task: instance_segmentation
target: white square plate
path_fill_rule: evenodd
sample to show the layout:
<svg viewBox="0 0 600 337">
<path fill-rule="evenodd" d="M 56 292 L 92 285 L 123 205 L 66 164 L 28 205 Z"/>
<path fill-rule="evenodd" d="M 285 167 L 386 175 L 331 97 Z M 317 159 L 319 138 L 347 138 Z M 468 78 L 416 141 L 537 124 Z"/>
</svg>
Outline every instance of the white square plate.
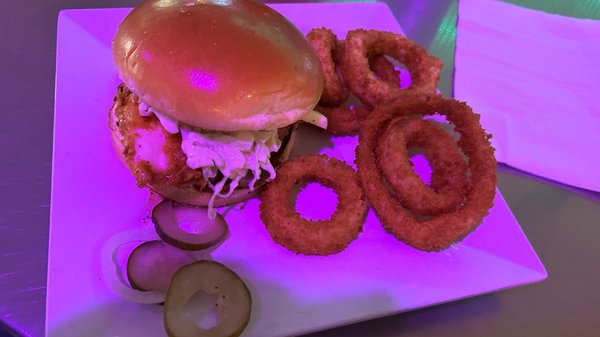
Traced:
<svg viewBox="0 0 600 337">
<path fill-rule="evenodd" d="M 384 232 L 373 212 L 369 213 L 362 234 L 343 253 L 325 257 L 298 256 L 273 243 L 258 215 L 259 200 L 254 199 L 226 214 L 232 236 L 212 255 L 214 259 L 223 263 L 238 273 L 247 283 L 254 298 L 251 320 L 243 336 L 271 337 L 302 334 L 539 281 L 546 277 L 546 272 L 499 192 L 491 213 L 480 227 L 463 241 L 440 253 L 421 252 L 405 245 Z M 128 9 L 64 10 L 59 16 L 53 170 L 47 301 L 47 337 L 80 336 L 165 337 L 161 306 L 130 304 L 114 295 L 105 285 L 100 269 L 100 251 L 107 238 L 122 230 L 146 226 L 148 191 L 136 188 L 133 177 L 118 160 L 112 147 L 107 122 L 107 112 L 119 81 L 112 62 L 111 41 L 122 18 L 128 13 Z M 377 3 L 325 3 L 272 5 L 305 32 L 314 27 L 328 26 L 342 38 L 349 29 L 364 28 L 403 32 L 385 4 Z M 324 137 L 322 132 L 306 128 L 298 136 L 296 153 L 317 152 L 326 153 L 350 163 L 354 160 L 355 137 Z"/>
</svg>

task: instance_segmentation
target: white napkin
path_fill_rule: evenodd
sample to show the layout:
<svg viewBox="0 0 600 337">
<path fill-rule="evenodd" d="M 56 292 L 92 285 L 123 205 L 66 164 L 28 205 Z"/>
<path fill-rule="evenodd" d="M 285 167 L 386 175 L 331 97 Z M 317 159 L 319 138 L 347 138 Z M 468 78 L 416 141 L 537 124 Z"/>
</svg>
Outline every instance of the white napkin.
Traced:
<svg viewBox="0 0 600 337">
<path fill-rule="evenodd" d="M 459 0 L 454 92 L 455 98 L 465 101 L 482 115 L 481 121 L 485 129 L 493 135 L 492 141 L 499 161 L 534 174 L 577 187 L 600 191 L 600 21 L 565 17 L 528 9 L 494 0 Z"/>
</svg>

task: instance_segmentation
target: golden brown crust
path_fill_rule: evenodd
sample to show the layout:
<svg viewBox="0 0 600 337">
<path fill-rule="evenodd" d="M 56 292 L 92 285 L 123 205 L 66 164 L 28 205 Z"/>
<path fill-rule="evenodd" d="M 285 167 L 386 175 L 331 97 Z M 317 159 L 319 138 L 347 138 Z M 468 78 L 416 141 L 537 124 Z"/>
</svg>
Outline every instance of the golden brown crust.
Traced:
<svg viewBox="0 0 600 337">
<path fill-rule="evenodd" d="M 489 140 L 490 136 L 483 129 L 479 121 L 479 117 L 466 103 L 431 95 L 408 95 L 389 103 L 377 107 L 365 122 L 359 134 L 359 141 L 356 151 L 356 164 L 361 186 L 385 229 L 397 238 L 418 249 L 428 251 L 439 251 L 462 239 L 477 227 L 493 205 L 497 182 L 494 150 Z M 458 210 L 426 219 L 421 219 L 403 207 L 394 195 L 390 194 L 379 166 L 376 149 L 379 138 L 390 119 L 399 115 L 412 116 L 440 114 L 446 116 L 447 120 L 454 125 L 455 129 L 460 135 L 458 145 L 467 157 L 471 183 L 464 203 Z"/>
<path fill-rule="evenodd" d="M 136 178 L 137 184 L 140 187 L 151 185 L 165 184 L 187 189 L 203 190 L 207 185 L 200 171 L 190 169 L 186 163 L 186 157 L 181 148 L 181 134 L 169 134 L 161 127 L 158 119 L 153 115 L 146 117 L 140 115 L 138 108 L 139 98 L 122 83 L 118 88 L 111 112 L 114 112 L 116 130 L 121 137 L 122 150 L 121 152 L 126 164 Z M 156 169 L 147 161 L 135 161 L 136 149 L 136 140 L 139 136 L 136 130 L 143 129 L 155 129 L 160 127 L 165 137 L 165 144 L 162 150 L 167 158 L 167 167 L 164 171 Z"/>
<path fill-rule="evenodd" d="M 341 75 L 334 59 L 334 55 L 339 54 L 338 48 L 339 44 L 336 35 L 330 29 L 324 28 L 320 28 L 312 29 L 306 36 L 319 58 L 324 77 L 324 84 L 322 94 L 319 103 L 325 106 L 337 106 L 343 103 L 349 97 L 349 91 L 344 84 L 343 79 Z"/>
<path fill-rule="evenodd" d="M 146 0 L 131 11 L 121 24 L 113 43 L 114 61 L 124 82 L 149 105 L 171 117 L 200 128 L 223 131 L 276 129 L 287 126 L 300 119 L 314 108 L 321 94 L 323 78 L 318 58 L 301 32 L 280 14 L 259 2 L 248 0 L 231 0 L 226 4 L 209 1 L 170 1 Z"/>
<path fill-rule="evenodd" d="M 324 77 L 324 82 L 323 91 L 318 105 L 329 107 L 334 107 L 340 109 L 340 105 L 344 103 L 348 98 L 350 93 L 344 81 L 341 69 L 339 66 L 343 58 L 345 48 L 345 44 L 344 40 L 338 40 L 337 36 L 328 28 L 323 27 L 313 29 L 307 34 L 307 38 L 316 52 L 320 62 Z M 400 73 L 388 59 L 383 55 L 372 54 L 368 55 L 370 67 L 377 77 L 396 86 L 400 87 Z"/>
<path fill-rule="evenodd" d="M 191 170 L 186 163 L 186 157 L 181 148 L 181 134 L 170 134 L 161 128 L 159 120 L 154 116 L 142 117 L 138 110 L 139 98 L 123 84 L 118 87 L 113 104 L 109 112 L 109 124 L 112 134 L 113 145 L 119 157 L 126 165 L 135 177 L 139 187 L 147 186 L 164 197 L 183 203 L 201 206 L 206 206 L 213 192 L 204 179 L 200 170 Z M 167 167 L 163 170 L 157 168 L 146 161 L 136 161 L 136 140 L 139 136 L 136 131 L 140 129 L 154 129 L 159 128 L 163 131 L 166 141 L 162 150 L 167 157 Z M 247 177 L 241 180 L 238 189 L 228 198 L 216 198 L 214 203 L 215 207 L 236 203 L 252 197 L 266 182 L 267 173 L 256 182 L 255 191 L 250 191 L 247 187 L 251 177 Z M 271 160 L 274 167 L 276 168 L 288 159 L 294 143 L 297 126 L 295 124 L 287 128 L 279 129 L 279 135 L 282 140 L 282 144 L 279 152 L 273 154 Z M 215 183 L 222 178 L 218 176 L 211 183 Z M 223 190 L 228 191 L 228 183 Z"/>
<path fill-rule="evenodd" d="M 457 143 L 450 133 L 433 123 L 422 119 L 398 116 L 391 120 L 380 135 L 377 147 L 378 163 L 382 173 L 391 189 L 395 192 L 396 197 L 406 209 L 416 214 L 434 216 L 458 209 L 462 204 L 469 188 L 468 169 L 467 164 Z M 432 170 L 429 187 L 415 172 L 409 153 L 409 148 L 420 148 L 424 153 Z"/>
<path fill-rule="evenodd" d="M 344 104 L 350 96 L 350 92 L 346 85 L 341 68 L 346 48 L 344 40 L 338 40 L 336 35 L 329 29 L 324 27 L 312 29 L 306 36 L 315 50 L 320 60 L 324 76 L 324 86 L 322 96 L 316 109 L 328 118 L 327 130 L 334 135 L 349 135 L 357 133 L 363 120 L 371 113 L 371 106 L 367 104 L 357 106 Z M 376 54 L 371 54 L 367 56 L 370 69 L 377 78 L 389 83 L 401 89 L 400 78 L 400 73 L 384 55 Z"/>
<path fill-rule="evenodd" d="M 431 55 L 423 48 L 404 36 L 390 32 L 371 30 L 358 29 L 348 32 L 345 43 L 346 50 L 343 55 L 342 66 L 344 78 L 353 93 L 364 103 L 373 106 L 387 102 L 408 94 L 435 94 L 440 71 L 443 65 L 439 59 Z M 379 78 L 370 68 L 368 56 L 373 54 L 387 55 L 396 59 L 405 65 L 411 74 L 411 85 L 407 88 L 402 90 L 396 85 Z"/>
<path fill-rule="evenodd" d="M 346 248 L 360 234 L 368 208 L 368 202 L 359 184 L 355 171 L 345 163 L 339 160 L 325 155 L 311 154 L 294 158 L 280 168 L 277 178 L 267 186 L 266 192 L 261 195 L 260 216 L 273 240 L 279 244 L 296 253 L 310 255 L 326 255 L 338 253 Z M 338 195 L 338 204 L 336 210 L 329 220 L 309 220 L 302 217 L 294 208 L 289 199 L 293 186 L 308 181 L 316 181 L 326 186 L 332 187 Z"/>
</svg>

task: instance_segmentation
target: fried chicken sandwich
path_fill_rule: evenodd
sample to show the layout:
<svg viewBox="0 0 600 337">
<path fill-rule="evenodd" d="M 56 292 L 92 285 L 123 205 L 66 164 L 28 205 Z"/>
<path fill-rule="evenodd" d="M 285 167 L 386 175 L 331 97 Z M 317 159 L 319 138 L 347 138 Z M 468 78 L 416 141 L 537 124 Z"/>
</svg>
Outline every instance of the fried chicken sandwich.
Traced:
<svg viewBox="0 0 600 337">
<path fill-rule="evenodd" d="M 297 122 L 301 120 L 323 124 L 327 121 L 313 110 L 322 92 L 323 75 L 317 56 L 301 32 L 283 16 L 265 5 L 252 0 L 146 0 L 132 10 L 120 25 L 113 43 L 113 57 L 122 83 L 118 88 L 108 117 L 114 148 L 135 177 L 139 187 L 148 186 L 160 195 L 178 202 L 212 208 L 238 202 L 248 198 L 265 182 L 275 177 L 277 166 L 287 160 L 293 145 Z"/>
</svg>

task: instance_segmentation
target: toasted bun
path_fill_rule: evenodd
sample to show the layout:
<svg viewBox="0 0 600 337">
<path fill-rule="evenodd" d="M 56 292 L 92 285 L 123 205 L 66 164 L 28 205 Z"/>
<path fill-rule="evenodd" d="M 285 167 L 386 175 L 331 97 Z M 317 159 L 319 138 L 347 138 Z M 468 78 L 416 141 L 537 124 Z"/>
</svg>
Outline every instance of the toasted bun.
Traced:
<svg viewBox="0 0 600 337">
<path fill-rule="evenodd" d="M 198 206 L 207 206 L 214 191 L 208 189 L 200 191 L 190 188 L 186 189 L 164 183 L 165 184 L 150 184 L 149 187 L 157 193 L 166 198 L 182 203 Z M 239 187 L 227 198 L 217 197 L 214 201 L 214 206 L 217 207 L 238 203 L 253 197 L 265 185 L 266 180 L 262 179 L 257 181 L 253 192 L 247 188 Z M 109 112 L 109 125 L 113 146 L 118 156 L 122 163 L 126 164 L 127 160 L 124 155 L 123 140 L 123 135 L 121 135 L 116 124 L 117 120 L 115 113 L 115 105 Z M 278 159 L 280 164 L 288 160 L 295 141 L 297 125 L 290 127 L 290 133 L 281 146 Z"/>
<path fill-rule="evenodd" d="M 266 6 L 253 0 L 173 0 L 169 1 L 145 0 L 130 12 L 120 25 L 113 43 L 114 62 L 124 83 L 146 103 L 161 112 L 180 121 L 204 129 L 227 131 L 275 129 L 289 125 L 300 119 L 314 108 L 321 95 L 323 78 L 320 63 L 314 51 L 301 32 L 283 16 Z"/>
</svg>

